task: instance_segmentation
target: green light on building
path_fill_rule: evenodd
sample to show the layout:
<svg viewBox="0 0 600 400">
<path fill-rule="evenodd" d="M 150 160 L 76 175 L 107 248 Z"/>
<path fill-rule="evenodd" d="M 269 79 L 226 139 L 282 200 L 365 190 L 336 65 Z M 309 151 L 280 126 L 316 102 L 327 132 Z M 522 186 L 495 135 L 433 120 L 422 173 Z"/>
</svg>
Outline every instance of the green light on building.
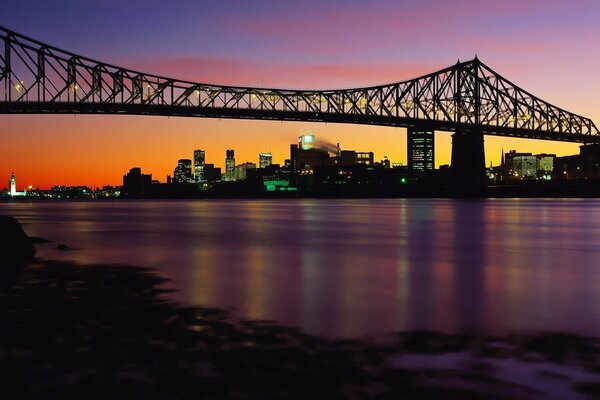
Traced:
<svg viewBox="0 0 600 400">
<path fill-rule="evenodd" d="M 265 190 L 269 192 L 273 191 L 296 190 L 295 186 L 294 188 L 289 186 L 289 181 L 285 180 L 267 180 L 263 182 L 263 183 L 265 187 Z"/>
</svg>

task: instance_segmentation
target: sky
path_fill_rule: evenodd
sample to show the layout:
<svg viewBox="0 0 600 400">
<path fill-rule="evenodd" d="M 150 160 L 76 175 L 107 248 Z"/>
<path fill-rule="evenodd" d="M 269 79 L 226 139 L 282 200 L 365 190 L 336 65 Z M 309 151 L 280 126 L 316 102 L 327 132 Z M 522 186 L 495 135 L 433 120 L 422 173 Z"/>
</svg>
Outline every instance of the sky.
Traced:
<svg viewBox="0 0 600 400">
<path fill-rule="evenodd" d="M 284 88 L 344 88 L 403 81 L 478 56 L 485 64 L 518 85 L 548 102 L 600 122 L 600 44 L 600 2 L 596 0 L 422 0 L 418 1 L 384 0 L 309 0 L 295 1 L 273 0 L 132 1 L 126 0 L 1 0 L 0 5 L 0 25 L 69 51 L 117 65 L 176 78 L 207 83 Z M 206 162 L 223 167 L 226 149 L 235 149 L 237 163 L 258 162 L 258 153 L 272 151 L 274 162 L 281 163 L 289 156 L 289 146 L 304 130 L 310 130 L 318 139 L 340 144 L 343 149 L 374 152 L 376 161 L 386 156 L 393 162 L 406 163 L 406 129 L 339 124 L 135 116 L 0 115 L 0 178 L 8 182 L 11 172 L 16 173 L 18 189 L 29 185 L 46 188 L 56 185 L 118 185 L 129 168 L 136 166 L 163 182 L 181 158 L 192 158 L 194 148 L 206 150 Z M 498 164 L 503 149 L 562 155 L 577 154 L 578 144 L 486 136 L 486 163 Z M 449 132 L 436 132 L 436 166 L 450 163 L 451 137 Z"/>
</svg>

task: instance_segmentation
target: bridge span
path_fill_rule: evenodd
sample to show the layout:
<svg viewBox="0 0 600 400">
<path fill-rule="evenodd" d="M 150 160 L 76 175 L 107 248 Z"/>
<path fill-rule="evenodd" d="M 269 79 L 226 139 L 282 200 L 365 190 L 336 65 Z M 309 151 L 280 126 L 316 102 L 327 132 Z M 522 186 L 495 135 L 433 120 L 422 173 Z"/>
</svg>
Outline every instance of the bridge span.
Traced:
<svg viewBox="0 0 600 400">
<path fill-rule="evenodd" d="M 417 78 L 389 84 L 357 88 L 322 90 L 300 90 L 230 86 L 193 82 L 140 72 L 84 57 L 0 27 L 0 114 L 122 114 L 327 122 L 404 127 L 410 130 L 445 131 L 454 132 L 452 166 L 462 176 L 475 168 L 478 176 L 483 176 L 483 134 L 591 144 L 600 144 L 600 133 L 592 120 L 550 104 L 509 81 L 478 59 L 462 62 Z M 474 158 L 472 152 L 482 152 Z"/>
</svg>

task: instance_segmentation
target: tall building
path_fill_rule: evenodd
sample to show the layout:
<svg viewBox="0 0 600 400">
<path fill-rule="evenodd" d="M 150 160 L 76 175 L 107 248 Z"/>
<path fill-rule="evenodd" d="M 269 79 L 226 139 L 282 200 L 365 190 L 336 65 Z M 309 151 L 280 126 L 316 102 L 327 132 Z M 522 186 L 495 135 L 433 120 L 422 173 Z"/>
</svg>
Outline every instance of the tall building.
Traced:
<svg viewBox="0 0 600 400">
<path fill-rule="evenodd" d="M 224 180 L 227 181 L 233 181 L 235 178 L 235 161 L 234 150 L 232 149 L 227 149 L 226 151 L 225 168 L 225 173 Z"/>
<path fill-rule="evenodd" d="M 242 181 L 246 179 L 248 170 L 252 169 L 256 169 L 256 164 L 250 162 L 246 162 L 235 167 L 233 180 L 240 181 Z"/>
<path fill-rule="evenodd" d="M 212 183 L 217 182 L 221 180 L 221 168 L 219 167 L 215 167 L 214 164 L 205 164 L 204 169 L 204 180 L 209 183 Z"/>
<path fill-rule="evenodd" d="M 13 172 L 10 179 L 9 184 L 10 189 L 9 194 L 11 197 L 26 196 L 27 196 L 27 191 L 19 192 L 16 189 L 16 180 L 14 172 Z"/>
<path fill-rule="evenodd" d="M 123 190 L 125 194 L 130 195 L 139 195 L 149 191 L 151 187 L 152 181 L 152 174 L 142 174 L 141 168 L 135 167 L 130 169 L 130 170 L 127 174 L 123 176 Z"/>
<path fill-rule="evenodd" d="M 14 173 L 14 171 L 11 176 L 9 184 L 10 186 L 10 196 L 15 196 L 16 194 L 16 181 Z"/>
<path fill-rule="evenodd" d="M 192 181 L 192 161 L 189 159 L 180 159 L 177 166 L 174 171 L 174 181 L 177 183 L 188 183 Z"/>
<path fill-rule="evenodd" d="M 194 175 L 194 179 L 199 182 L 205 179 L 204 177 L 205 155 L 205 151 L 203 150 L 195 150 L 194 153 Z"/>
<path fill-rule="evenodd" d="M 417 129 L 409 127 L 407 131 L 408 165 L 409 170 L 414 171 L 425 171 L 434 169 L 434 130 L 429 130 Z"/>
<path fill-rule="evenodd" d="M 289 168 L 291 173 L 294 174 L 298 171 L 298 165 L 297 160 L 299 149 L 297 144 L 293 143 L 294 144 L 290 144 L 290 163 Z"/>
<path fill-rule="evenodd" d="M 262 170 L 263 169 L 272 164 L 272 154 L 270 153 L 260 153 L 259 156 L 259 166 Z"/>
</svg>

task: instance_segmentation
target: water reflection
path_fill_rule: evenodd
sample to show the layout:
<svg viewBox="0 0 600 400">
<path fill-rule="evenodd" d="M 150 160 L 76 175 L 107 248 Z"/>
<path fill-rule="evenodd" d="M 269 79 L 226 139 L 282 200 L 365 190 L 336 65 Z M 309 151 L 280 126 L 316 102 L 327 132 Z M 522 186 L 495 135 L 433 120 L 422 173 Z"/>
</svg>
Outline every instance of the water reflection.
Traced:
<svg viewBox="0 0 600 400">
<path fill-rule="evenodd" d="M 349 337 L 412 329 L 434 329 L 454 332 L 469 330 L 496 332 L 536 329 L 571 331 L 595 335 L 600 329 L 598 307 L 600 295 L 600 200 L 495 200 L 473 201 L 433 200 L 304 200 L 264 201 L 155 201 L 0 203 L 0 213 L 17 216 L 30 235 L 45 237 L 54 242 L 38 246 L 40 257 L 90 263 L 125 263 L 150 267 L 173 280 L 177 300 L 191 304 L 216 306 L 231 309 L 241 317 L 276 320 L 288 325 L 300 326 L 310 333 Z M 80 250 L 62 253 L 54 249 L 59 242 Z"/>
</svg>

